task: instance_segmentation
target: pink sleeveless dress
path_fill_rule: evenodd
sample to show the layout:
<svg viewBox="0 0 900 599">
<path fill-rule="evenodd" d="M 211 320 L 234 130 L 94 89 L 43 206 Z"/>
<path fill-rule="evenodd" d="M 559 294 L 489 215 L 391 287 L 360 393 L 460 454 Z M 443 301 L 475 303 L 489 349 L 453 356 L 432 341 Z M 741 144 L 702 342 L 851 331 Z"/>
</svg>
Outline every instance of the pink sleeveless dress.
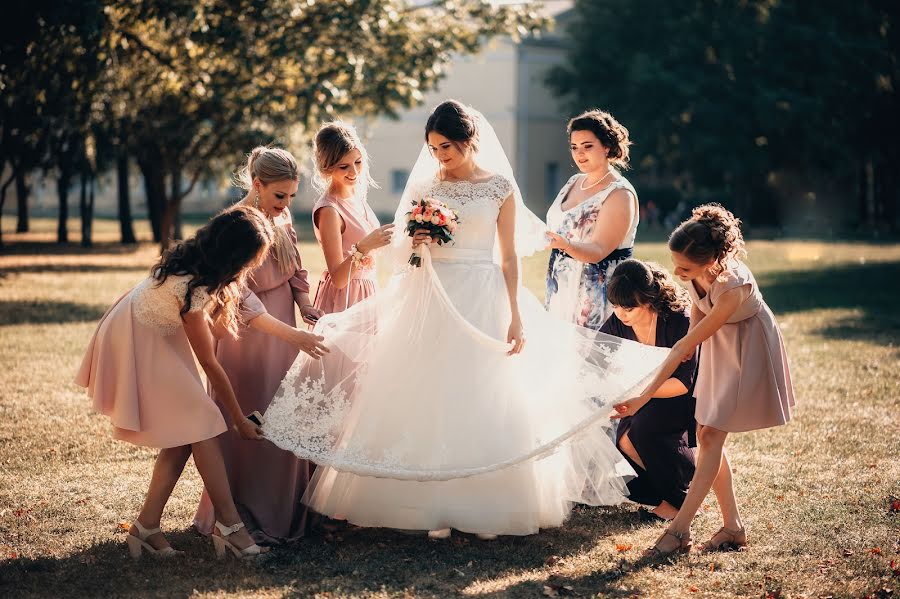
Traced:
<svg viewBox="0 0 900 599">
<path fill-rule="evenodd" d="M 343 220 L 342 240 L 342 248 L 345 258 L 350 255 L 350 247 L 380 226 L 377 216 L 364 199 L 338 200 L 325 194 L 318 199 L 313 208 L 313 224 L 316 237 L 321 246 L 321 235 L 316 223 L 316 214 L 322 207 L 333 207 Z M 316 294 L 314 306 L 327 314 L 342 311 L 375 293 L 376 288 L 374 262 L 369 269 L 355 269 L 347 286 L 342 289 L 337 288 L 333 283 L 327 269 L 322 275 Z"/>
<path fill-rule="evenodd" d="M 749 268 L 741 262 L 735 261 L 714 282 L 705 296 L 701 298 L 694 284 L 688 284 L 688 290 L 696 307 L 704 314 L 709 314 L 719 297 L 727 291 L 746 285 L 750 285 L 750 294 L 726 323 L 701 345 L 699 370 L 695 388 L 697 423 L 728 432 L 741 432 L 778 426 L 788 422 L 795 402 L 787 355 L 776 319 L 767 305 Z"/>
<path fill-rule="evenodd" d="M 312 469 L 310 464 L 266 441 L 245 441 L 232 429 L 220 439 L 228 477 L 235 504 L 250 533 L 257 542 L 273 545 L 296 541 L 306 533 L 307 511 L 300 499 L 306 488 Z M 238 338 L 224 337 L 216 342 L 216 356 L 229 378 L 243 413 L 265 412 L 286 373 L 298 355 L 298 350 L 279 338 L 242 324 Z M 273 250 L 249 278 L 241 306 L 242 317 L 247 323 L 265 312 L 291 326 L 296 326 L 295 305 L 299 304 L 299 295 L 309 291 L 307 270 L 303 270 L 298 253 L 296 270 L 283 273 Z M 211 534 L 215 522 L 214 509 L 205 490 L 193 522 L 195 527 L 202 534 Z M 283 224 L 292 238 L 296 244 L 296 234 L 291 224 Z M 229 415 L 223 412 L 222 416 L 231 425 Z"/>
<path fill-rule="evenodd" d="M 191 277 L 171 275 L 161 285 L 150 276 L 119 299 L 102 317 L 86 351 L 74 383 L 86 388 L 96 411 L 111 419 L 114 437 L 136 445 L 163 448 L 177 447 L 216 437 L 228 429 L 217 405 L 207 393 L 196 366 L 193 352 L 184 329 L 180 312 Z M 210 299 L 206 289 L 198 288 L 192 292 L 190 311 L 205 310 Z"/>
</svg>

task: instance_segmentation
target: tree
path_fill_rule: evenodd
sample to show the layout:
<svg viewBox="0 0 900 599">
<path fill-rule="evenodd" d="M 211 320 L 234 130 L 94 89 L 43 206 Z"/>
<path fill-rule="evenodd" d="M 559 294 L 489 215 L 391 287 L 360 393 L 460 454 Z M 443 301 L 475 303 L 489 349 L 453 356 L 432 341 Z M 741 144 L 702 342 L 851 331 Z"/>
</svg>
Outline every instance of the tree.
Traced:
<svg viewBox="0 0 900 599">
<path fill-rule="evenodd" d="M 877 162 L 880 181 L 898 169 L 896 144 L 883 135 L 873 135 L 881 126 L 896 131 L 897 125 L 897 21 L 888 1 L 866 1 L 852 5 L 834 0 L 812 4 L 796 0 L 683 0 L 634 3 L 621 0 L 601 2 L 578 1 L 568 64 L 554 71 L 549 82 L 578 109 L 590 104 L 606 106 L 631 128 L 635 142 L 633 154 L 639 177 L 665 179 L 694 199 L 726 199 L 753 223 L 790 222 L 798 208 L 798 196 L 835 195 L 833 202 L 844 205 L 864 183 L 859 173 Z M 778 197 L 789 179 L 796 182 L 790 198 Z M 832 190 L 846 188 L 841 196 Z"/>
</svg>

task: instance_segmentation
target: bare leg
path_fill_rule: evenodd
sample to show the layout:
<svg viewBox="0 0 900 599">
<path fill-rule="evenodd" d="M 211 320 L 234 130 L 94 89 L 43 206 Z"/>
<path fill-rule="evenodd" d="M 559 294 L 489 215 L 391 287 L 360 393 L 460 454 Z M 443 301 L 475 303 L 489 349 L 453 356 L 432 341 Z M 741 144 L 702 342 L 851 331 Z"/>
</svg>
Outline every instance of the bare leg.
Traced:
<svg viewBox="0 0 900 599">
<path fill-rule="evenodd" d="M 137 519 L 144 528 L 151 529 L 159 527 L 162 513 L 169 498 L 184 469 L 187 460 L 191 454 L 191 447 L 186 445 L 178 447 L 161 449 L 155 463 L 151 480 L 144 503 Z M 157 550 L 170 546 L 161 532 L 149 536 L 145 541 Z M 138 537 L 138 530 L 133 524 L 128 533 Z"/>
<path fill-rule="evenodd" d="M 674 533 L 689 533 L 692 521 L 712 487 L 719 473 L 721 466 L 725 441 L 728 433 L 708 426 L 703 426 L 698 429 L 698 452 L 696 469 L 689 487 L 688 493 L 682 506 L 670 524 L 668 530 Z M 673 537 L 666 535 L 657 546 L 661 551 L 666 552 L 677 545 L 677 540 Z"/>
<path fill-rule="evenodd" d="M 622 435 L 619 441 L 619 449 L 642 469 L 646 471 L 646 467 L 641 459 L 636 449 L 632 443 L 628 435 L 628 431 Z"/>
<path fill-rule="evenodd" d="M 666 501 L 664 499 L 660 504 L 660 505 L 653 509 L 652 513 L 666 520 L 671 520 L 678 514 L 678 509 Z"/>
<path fill-rule="evenodd" d="M 217 437 L 192 444 L 194 460 L 215 510 L 217 520 L 228 526 L 238 523 L 240 518 L 233 501 L 221 451 Z M 241 549 L 251 546 L 254 542 L 245 528 L 230 535 L 228 540 Z M 218 530 L 214 529 L 212 534 L 218 534 Z"/>
<path fill-rule="evenodd" d="M 743 528 L 742 521 L 739 512 L 736 499 L 734 492 L 732 474 L 727 454 L 723 449 L 723 456 L 718 474 L 713 484 L 713 488 L 723 517 L 723 524 L 727 529 L 736 530 Z"/>
</svg>

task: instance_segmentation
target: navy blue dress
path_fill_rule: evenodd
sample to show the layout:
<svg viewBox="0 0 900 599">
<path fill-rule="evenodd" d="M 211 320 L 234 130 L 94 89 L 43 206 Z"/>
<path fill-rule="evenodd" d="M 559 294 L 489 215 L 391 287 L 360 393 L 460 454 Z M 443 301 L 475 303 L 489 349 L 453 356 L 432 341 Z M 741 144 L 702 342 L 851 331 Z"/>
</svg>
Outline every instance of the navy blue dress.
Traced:
<svg viewBox="0 0 900 599">
<path fill-rule="evenodd" d="M 616 445 L 626 432 L 646 468 L 642 469 L 632 460 L 624 455 L 639 476 L 628 482 L 629 498 L 634 502 L 656 507 L 664 500 L 678 509 L 682 505 L 695 469 L 695 458 L 694 454 L 696 425 L 694 418 L 695 400 L 692 394 L 697 371 L 696 354 L 692 359 L 682 363 L 673 375 L 685 385 L 689 393 L 677 397 L 652 399 L 633 416 L 623 418 L 619 424 L 616 435 Z M 690 323 L 689 314 L 680 312 L 665 312 L 658 315 L 655 345 L 659 347 L 671 347 L 687 334 Z M 637 341 L 633 328 L 624 325 L 613 313 L 602 327 L 600 331 L 622 338 Z"/>
</svg>

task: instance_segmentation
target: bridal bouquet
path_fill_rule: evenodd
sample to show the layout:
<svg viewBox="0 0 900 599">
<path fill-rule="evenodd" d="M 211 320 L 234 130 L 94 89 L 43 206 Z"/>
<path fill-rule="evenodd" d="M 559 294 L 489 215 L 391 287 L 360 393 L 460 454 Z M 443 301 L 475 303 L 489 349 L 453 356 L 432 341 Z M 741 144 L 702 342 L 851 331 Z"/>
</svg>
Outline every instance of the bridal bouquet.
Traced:
<svg viewBox="0 0 900 599">
<path fill-rule="evenodd" d="M 406 232 L 411 238 L 419 230 L 427 230 L 429 235 L 440 245 L 453 241 L 452 235 L 455 231 L 459 223 L 458 215 L 445 204 L 431 198 L 423 198 L 425 199 L 412 201 L 413 209 L 406 214 L 407 220 Z M 409 260 L 410 264 L 416 267 L 421 267 L 421 258 L 415 249 Z"/>
</svg>

